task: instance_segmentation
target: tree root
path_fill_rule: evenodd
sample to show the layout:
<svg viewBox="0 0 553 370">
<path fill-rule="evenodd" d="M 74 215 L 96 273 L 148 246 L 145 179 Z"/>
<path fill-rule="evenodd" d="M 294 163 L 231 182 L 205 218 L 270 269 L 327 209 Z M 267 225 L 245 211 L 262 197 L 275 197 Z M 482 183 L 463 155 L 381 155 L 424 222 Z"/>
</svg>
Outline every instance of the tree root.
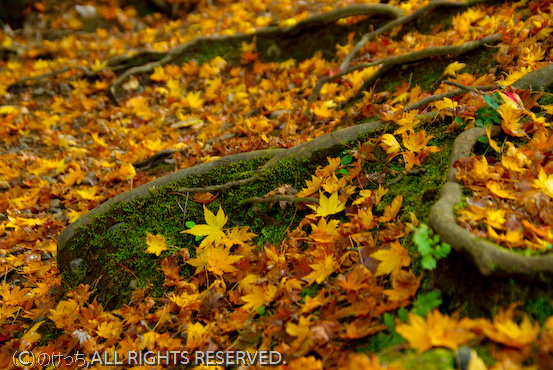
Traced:
<svg viewBox="0 0 553 370">
<path fill-rule="evenodd" d="M 77 66 L 69 66 L 39 75 L 31 77 L 22 78 L 16 81 L 8 86 L 7 91 L 10 92 L 15 88 L 29 81 L 36 81 L 41 79 L 50 77 L 58 75 L 69 71 L 75 69 L 82 71 L 87 77 L 92 77 L 97 74 L 101 70 L 95 72 L 83 66 Z"/>
<path fill-rule="evenodd" d="M 166 149 L 159 151 L 155 153 L 151 156 L 144 160 L 138 162 L 132 163 L 136 170 L 148 170 L 153 168 L 160 164 L 165 160 L 169 158 L 174 154 L 178 152 L 183 152 L 187 150 L 191 146 L 189 145 L 185 147 L 180 149 Z M 205 144 L 211 144 L 217 141 L 222 140 L 227 140 L 237 135 L 235 134 L 228 134 L 219 137 L 207 140 Z"/>
<path fill-rule="evenodd" d="M 356 44 L 353 50 L 345 57 L 340 66 L 340 70 L 343 70 L 348 67 L 353 58 L 362 47 L 368 42 L 373 40 L 380 35 L 388 32 L 395 28 L 403 25 L 417 18 L 423 14 L 441 6 L 464 7 L 471 6 L 480 3 L 486 2 L 486 0 L 479 0 L 457 1 L 455 2 L 447 0 L 436 0 L 429 3 L 429 4 L 407 15 L 397 19 L 374 31 L 366 34 Z"/>
<path fill-rule="evenodd" d="M 461 186 L 454 178 L 455 170 L 452 166 L 457 160 L 469 156 L 479 137 L 486 135 L 484 128 L 474 128 L 461 133 L 453 144 L 448 175 L 448 180 L 442 188 L 438 202 L 432 208 L 429 215 L 430 223 L 435 232 L 439 234 L 442 241 L 448 243 L 457 251 L 461 252 L 475 264 L 483 275 L 508 276 L 522 276 L 531 277 L 541 273 L 553 274 L 553 255 L 541 256 L 525 256 L 514 253 L 493 243 L 479 238 L 456 223 L 454 213 L 454 206 L 460 202 L 462 193 Z M 495 126 L 492 130 L 492 135 L 496 135 L 502 130 Z"/>
<path fill-rule="evenodd" d="M 110 58 L 106 62 L 106 67 L 96 71 L 91 70 L 83 66 L 69 66 L 37 76 L 21 78 L 10 85 L 8 91 L 29 81 L 35 81 L 57 75 L 73 69 L 78 69 L 88 77 L 93 77 L 106 70 L 119 71 L 126 70 L 110 84 L 108 91 L 108 95 L 115 104 L 120 105 L 120 100 L 117 93 L 119 87 L 129 76 L 153 71 L 155 67 L 163 66 L 182 56 L 192 48 L 207 42 L 228 42 L 246 40 L 258 36 L 272 37 L 291 36 L 310 28 L 325 25 L 350 16 L 374 15 L 381 14 L 396 18 L 401 17 L 404 12 L 399 8 L 385 4 L 354 4 L 344 7 L 335 9 L 331 11 L 312 15 L 302 20 L 295 25 L 286 27 L 274 26 L 266 27 L 249 34 L 242 33 L 228 36 L 200 36 L 184 44 L 179 45 L 169 51 L 162 51 L 143 49 Z M 144 64 L 136 65 L 135 61 L 143 58 L 152 58 L 157 60 Z"/>
<path fill-rule="evenodd" d="M 451 46 L 444 46 L 432 47 L 393 57 L 388 58 L 384 60 L 377 72 L 367 79 L 358 91 L 353 99 L 361 98 L 361 92 L 365 90 L 367 86 L 370 86 L 386 72 L 393 67 L 397 65 L 408 63 L 427 58 L 448 55 L 460 55 L 481 47 L 482 45 L 494 43 L 499 41 L 503 38 L 501 34 L 495 34 L 483 38 L 479 40 L 467 42 L 463 44 Z"/>
<path fill-rule="evenodd" d="M 482 240 L 456 224 L 453 212 L 455 206 L 461 199 L 461 185 L 454 180 L 453 163 L 459 159 L 470 155 L 473 146 L 479 137 L 485 135 L 485 130 L 481 128 L 464 131 L 456 140 L 451 153 L 448 180 L 441 190 L 439 201 L 432 207 L 429 217 L 430 224 L 443 240 L 472 260 L 484 275 L 505 275 L 512 276 L 519 275 L 526 276 L 544 272 L 553 273 L 553 256 L 522 256 L 508 251 L 490 242 Z M 342 129 L 288 149 L 274 149 L 249 152 L 232 155 L 182 170 L 155 180 L 128 192 L 122 193 L 110 199 L 81 217 L 63 230 L 58 239 L 58 252 L 69 246 L 76 230 L 90 223 L 97 215 L 105 213 L 116 203 L 127 202 L 144 197 L 157 188 L 179 181 L 190 176 L 206 174 L 215 168 L 246 160 L 263 157 L 270 158 L 263 166 L 255 171 L 253 176 L 246 179 L 211 187 L 202 187 L 200 191 L 222 191 L 241 184 L 262 180 L 264 171 L 278 165 L 282 159 L 289 159 L 315 161 L 326 152 L 339 150 L 344 147 L 344 143 L 351 142 L 383 126 L 385 122 L 375 121 Z M 423 120 L 435 116 L 437 112 L 430 112 L 416 116 Z M 497 126 L 491 131 L 494 136 L 501 130 Z M 63 269 L 69 269 L 68 261 L 59 266 Z M 179 189 L 190 192 L 192 189 Z M 536 88 L 532 84 L 527 88 Z M 529 80 L 537 80 L 529 76 Z"/>
<path fill-rule="evenodd" d="M 406 111 L 418 109 L 432 102 L 456 96 L 461 95 L 467 92 L 478 91 L 485 91 L 497 89 L 499 85 L 484 85 L 486 86 L 464 87 L 444 93 L 432 95 L 426 98 L 420 100 L 405 107 L 403 111 Z"/>
<path fill-rule="evenodd" d="M 452 46 L 446 46 L 432 47 L 397 56 L 390 57 L 384 60 L 368 63 L 364 63 L 351 67 L 347 68 L 332 76 L 325 76 L 318 81 L 307 103 L 307 107 L 305 111 L 304 115 L 309 115 L 309 107 L 319 96 L 323 86 L 328 82 L 339 78 L 358 69 L 362 69 L 377 65 L 381 65 L 379 69 L 367 79 L 352 99 L 354 100 L 361 97 L 361 92 L 365 90 L 367 86 L 371 85 L 375 82 L 386 72 L 395 66 L 427 58 L 448 55 L 458 55 L 466 53 L 480 47 L 485 44 L 497 42 L 502 38 L 502 34 L 495 34 L 476 41 L 471 41 L 463 44 Z"/>
<path fill-rule="evenodd" d="M 265 36 L 278 37 L 294 35 L 306 29 L 331 23 L 343 18 L 358 15 L 384 14 L 394 17 L 398 17 L 403 14 L 402 10 L 393 6 L 385 4 L 358 4 L 336 9 L 329 12 L 317 14 L 308 17 L 299 22 L 295 26 L 283 27 L 275 26 L 262 28 L 251 34 L 243 34 L 243 33 L 227 36 L 201 36 L 194 39 L 189 42 L 177 46 L 168 52 L 159 60 L 131 68 L 122 73 L 116 80 L 112 82 L 109 88 L 109 96 L 115 104 L 120 105 L 120 101 L 117 92 L 120 85 L 130 76 L 153 71 L 157 67 L 162 66 L 171 62 L 180 57 L 190 49 L 203 43 L 216 41 L 223 42 L 228 42 L 246 40 L 258 36 Z"/>
</svg>

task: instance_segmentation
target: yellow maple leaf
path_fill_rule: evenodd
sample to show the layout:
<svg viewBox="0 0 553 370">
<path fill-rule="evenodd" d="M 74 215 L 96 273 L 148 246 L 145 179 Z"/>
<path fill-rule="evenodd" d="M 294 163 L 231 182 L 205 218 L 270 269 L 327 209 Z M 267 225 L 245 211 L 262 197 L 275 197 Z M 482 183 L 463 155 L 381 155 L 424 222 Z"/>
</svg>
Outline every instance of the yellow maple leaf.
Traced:
<svg viewBox="0 0 553 370">
<path fill-rule="evenodd" d="M 224 213 L 224 212 L 220 206 L 216 217 L 204 204 L 204 217 L 207 223 L 203 225 L 196 225 L 189 230 L 185 230 L 180 233 L 188 233 L 197 236 L 205 236 L 206 238 L 202 241 L 201 246 L 213 243 L 217 246 L 225 235 L 222 229 L 228 220 L 228 217 Z"/>
<path fill-rule="evenodd" d="M 398 153 L 401 149 L 399 142 L 396 139 L 393 135 L 389 134 L 383 134 L 381 138 L 381 144 L 380 142 L 381 147 L 385 150 L 387 154 L 394 154 Z"/>
<path fill-rule="evenodd" d="M 207 268 L 208 264 L 207 259 L 209 252 L 211 248 L 203 248 L 205 249 L 197 250 L 195 259 L 193 258 L 189 259 L 185 262 L 197 268 L 194 274 L 197 274 L 201 272 L 205 269 Z"/>
<path fill-rule="evenodd" d="M 257 285 L 253 286 L 252 293 L 248 294 L 241 297 L 242 301 L 247 303 L 242 307 L 250 312 L 256 311 L 260 307 L 267 305 L 272 302 L 275 297 L 277 291 L 277 287 L 270 284 L 266 286 L 261 286 Z"/>
<path fill-rule="evenodd" d="M 313 108 L 313 112 L 318 118 L 322 118 L 323 119 L 332 117 L 336 115 L 337 114 L 335 110 L 333 109 L 336 105 L 334 102 L 330 101 L 326 101 L 317 105 Z"/>
<path fill-rule="evenodd" d="M 482 155 L 481 160 L 477 157 L 473 157 L 472 163 L 472 167 L 470 171 L 470 175 L 472 176 L 474 180 L 485 180 L 490 176 L 488 163 L 486 157 Z"/>
<path fill-rule="evenodd" d="M 151 80 L 156 81 L 168 81 L 170 78 L 172 76 L 165 71 L 163 66 L 157 66 L 155 67 L 154 68 L 154 72 L 150 77 Z"/>
<path fill-rule="evenodd" d="M 420 131 L 416 132 L 411 130 L 409 133 L 402 133 L 403 144 L 405 148 L 415 153 L 419 152 L 425 148 L 428 143 L 434 136 L 432 135 L 426 135 L 425 129 Z"/>
<path fill-rule="evenodd" d="M 485 129 L 489 144 L 496 152 L 501 152 L 501 150 L 497 144 L 497 142 L 491 138 L 491 128 L 488 124 Z"/>
<path fill-rule="evenodd" d="M 313 264 L 308 265 L 314 270 L 304 278 L 311 280 L 309 284 L 315 283 L 320 284 L 340 266 L 335 260 L 334 255 L 330 254 L 332 255 L 327 255 L 322 259 Z"/>
<path fill-rule="evenodd" d="M 447 66 L 443 73 L 443 76 L 455 76 L 457 72 L 466 67 L 466 64 L 465 63 L 461 63 L 457 61 L 455 61 Z"/>
<path fill-rule="evenodd" d="M 435 102 L 435 105 L 438 110 L 449 109 L 453 110 L 457 107 L 458 103 L 446 97 L 443 100 Z"/>
<path fill-rule="evenodd" d="M 515 310 L 516 305 L 512 304 L 508 309 L 504 311 L 500 309 L 499 313 L 493 317 L 493 323 L 488 323 L 483 326 L 484 334 L 493 341 L 499 343 L 515 348 L 522 348 L 526 347 L 532 343 L 537 339 L 540 328 L 539 324 L 537 323 L 532 324 L 526 314 L 523 314 L 522 319 L 519 325 L 513 320 L 515 316 Z"/>
<path fill-rule="evenodd" d="M 189 92 L 187 95 L 187 100 L 190 108 L 194 110 L 199 109 L 203 107 L 204 99 L 200 99 L 201 91 L 196 91 L 198 92 Z"/>
<path fill-rule="evenodd" d="M 454 317 L 450 317 L 443 315 L 436 309 L 432 310 L 425 319 L 414 313 L 409 313 L 409 324 L 401 324 L 396 327 L 396 331 L 409 342 L 410 346 L 417 349 L 419 353 L 423 352 L 433 347 L 446 347 L 456 351 L 458 346 L 466 343 L 476 336 L 469 329 L 472 323 L 470 319 L 463 319 L 459 321 Z"/>
<path fill-rule="evenodd" d="M 200 294 L 196 293 L 190 294 L 186 292 L 182 292 L 182 294 L 178 295 L 173 292 L 169 295 L 168 296 L 169 300 L 176 304 L 178 306 L 182 308 L 186 308 L 194 304 L 195 303 L 199 302 L 200 298 Z"/>
<path fill-rule="evenodd" d="M 151 253 L 157 255 L 155 256 L 159 256 L 163 251 L 167 250 L 167 245 L 165 239 L 162 235 L 156 234 L 158 235 L 154 235 L 148 232 L 146 232 L 147 236 L 146 241 L 146 243 L 148 247 L 145 251 L 147 253 Z"/>
<path fill-rule="evenodd" d="M 238 271 L 232 264 L 237 261 L 244 257 L 243 256 L 237 255 L 230 255 L 229 250 L 225 248 L 213 248 L 208 251 L 207 260 L 208 270 L 217 275 L 224 275 L 222 274 Z"/>
<path fill-rule="evenodd" d="M 504 131 L 509 135 L 519 137 L 527 135 L 523 130 L 520 123 L 520 119 L 522 115 L 522 111 L 518 109 L 514 109 L 511 105 L 507 104 L 503 104 L 499 106 L 499 112 L 502 118 L 501 126 Z"/>
<path fill-rule="evenodd" d="M 39 327 L 46 321 L 39 321 L 26 331 L 24 335 L 21 337 L 20 342 L 20 350 L 25 350 L 33 346 L 41 337 L 41 336 L 38 332 Z"/>
<path fill-rule="evenodd" d="M 553 198 L 553 174 L 549 175 L 547 175 L 543 169 L 544 168 L 540 168 L 540 169 L 537 180 L 534 180 L 533 186 L 538 189 L 542 190 L 543 193 Z"/>
<path fill-rule="evenodd" d="M 99 336 L 105 338 L 117 338 L 120 336 L 122 328 L 122 324 L 118 321 L 112 321 L 110 322 L 103 322 L 98 325 L 97 330 Z"/>
<path fill-rule="evenodd" d="M 120 180 L 128 180 L 134 178 L 136 175 L 136 171 L 134 167 L 131 163 L 125 161 L 120 167 L 117 173 Z"/>
<path fill-rule="evenodd" d="M 515 200 L 518 198 L 514 195 L 508 190 L 503 189 L 502 185 L 501 184 L 494 181 L 487 181 L 486 186 L 490 192 L 491 193 L 501 198 L 507 199 L 511 199 Z"/>
<path fill-rule="evenodd" d="M 402 267 L 408 267 L 411 261 L 407 250 L 401 246 L 397 240 L 395 240 L 389 244 L 390 250 L 382 249 L 372 254 L 371 257 L 375 259 L 380 261 L 380 262 L 376 271 L 375 274 L 377 276 L 388 274 L 395 270 L 398 270 Z"/>
<path fill-rule="evenodd" d="M 75 193 L 79 195 L 82 199 L 89 200 L 98 200 L 102 198 L 102 196 L 100 195 L 96 195 L 96 193 L 99 189 L 98 186 L 94 186 L 85 189 L 79 190 L 75 190 Z"/>
<path fill-rule="evenodd" d="M 321 190 L 320 193 L 319 206 L 311 205 L 306 205 L 315 211 L 316 211 L 316 216 L 320 216 L 325 217 L 325 216 L 337 213 L 341 211 L 345 208 L 345 204 L 341 202 L 338 197 L 338 192 L 331 194 L 329 198 L 325 196 Z"/>
<path fill-rule="evenodd" d="M 390 206 L 386 205 L 383 216 L 379 217 L 378 221 L 383 223 L 386 222 L 393 220 L 397 215 L 402 204 L 403 199 L 403 195 L 399 195 L 395 197 Z"/>
<path fill-rule="evenodd" d="M 97 59 L 96 58 L 95 62 L 90 68 L 92 72 L 97 72 L 106 68 L 107 68 L 108 64 L 107 60 L 103 62 L 101 62 Z"/>
<path fill-rule="evenodd" d="M 95 143 L 105 148 L 109 147 L 108 146 L 108 145 L 105 141 L 105 140 L 100 138 L 98 133 L 96 132 L 92 132 L 94 133 L 91 133 L 92 138 Z"/>
</svg>

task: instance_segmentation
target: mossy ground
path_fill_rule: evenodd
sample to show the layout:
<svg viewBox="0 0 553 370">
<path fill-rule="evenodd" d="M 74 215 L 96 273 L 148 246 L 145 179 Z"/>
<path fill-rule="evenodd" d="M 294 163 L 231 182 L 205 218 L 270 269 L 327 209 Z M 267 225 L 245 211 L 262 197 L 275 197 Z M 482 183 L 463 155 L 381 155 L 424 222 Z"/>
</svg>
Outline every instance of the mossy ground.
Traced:
<svg viewBox="0 0 553 370">
<path fill-rule="evenodd" d="M 137 278 L 140 287 L 147 283 L 153 285 L 153 296 L 164 296 L 163 275 L 159 268 L 159 260 L 183 248 L 187 248 L 193 257 L 197 243 L 192 235 L 182 234 L 184 220 L 204 223 L 202 206 L 189 200 L 185 219 L 179 206 L 184 206 L 185 196 L 174 191 L 180 187 L 218 184 L 249 177 L 252 171 L 264 163 L 264 158 L 231 165 L 200 177 L 193 177 L 151 193 L 147 198 L 119 205 L 87 227 L 76 232 L 73 248 L 78 250 L 84 260 L 80 272 L 71 277 L 64 273 L 64 280 L 73 286 L 82 282 L 94 284 L 88 272 L 96 270 L 95 276 L 103 275 L 108 285 L 97 284 L 99 300 L 108 301 L 112 307 L 127 302 L 131 293 L 130 282 Z M 443 301 L 440 309 L 448 314 L 457 311 L 472 317 L 489 317 L 511 302 L 524 301 L 523 309 L 540 322 L 551 313 L 551 284 L 546 282 L 518 282 L 511 279 L 483 278 L 473 265 L 453 251 L 448 258 L 439 264 L 437 271 L 424 274 L 421 291 L 440 289 Z M 280 211 L 275 207 L 269 209 L 267 204 L 244 208 L 239 205 L 242 200 L 262 195 L 284 183 L 300 189 L 318 165 L 324 166 L 327 162 L 311 163 L 297 163 L 291 160 L 282 163 L 260 181 L 220 193 L 216 201 L 208 206 L 214 212 L 221 206 L 230 219 L 229 225 L 249 225 L 258 236 L 256 240 L 260 246 L 266 243 L 276 243 L 285 237 L 284 232 L 290 225 L 292 229 L 303 216 L 301 212 L 295 213 L 293 209 Z M 403 216 L 413 212 L 421 222 L 428 223 L 428 213 L 445 181 L 451 145 L 456 135 L 446 133 L 447 123 L 439 120 L 423 125 L 427 132 L 436 137 L 428 144 L 445 148 L 442 152 L 431 154 L 423 165 L 428 172 L 417 176 L 408 176 L 392 187 L 382 202 L 387 205 L 396 195 L 403 194 Z M 493 66 L 495 49 L 473 51 L 455 59 L 442 58 L 418 62 L 394 69 L 386 74 L 377 84 L 377 91 L 382 89 L 390 91 L 401 81 L 411 81 L 412 85 L 419 84 L 425 92 L 435 89 L 445 67 L 454 60 L 467 63 L 467 72 L 486 71 Z M 264 60 L 305 59 L 320 50 L 325 57 L 325 50 L 334 52 L 336 43 L 344 45 L 349 31 L 345 26 L 340 33 L 333 32 L 334 27 L 328 27 L 316 38 L 317 43 L 303 35 L 287 40 L 256 40 Z M 194 58 L 200 63 L 219 55 L 230 61 L 239 59 L 239 44 L 216 44 L 193 55 L 187 55 L 185 59 Z M 364 169 L 367 173 L 386 171 L 401 171 L 405 168 L 398 157 L 387 163 L 385 152 L 377 148 L 375 162 L 366 162 Z M 394 332 L 382 332 L 357 350 L 376 352 L 396 345 L 403 340 Z M 146 232 L 164 235 L 171 248 L 158 257 L 144 253 Z M 416 274 L 423 274 L 415 248 L 409 248 L 413 258 L 412 266 Z M 478 354 L 486 360 L 491 358 L 487 347 L 477 347 Z M 318 290 L 316 284 L 305 289 L 302 295 L 315 296 Z M 415 26 L 428 33 L 431 28 L 420 19 Z M 283 53 L 275 56 L 269 52 L 276 43 Z M 183 276 L 189 276 L 194 270 L 185 268 L 180 271 Z M 310 47 L 298 47 L 297 41 L 305 40 Z M 549 102 L 550 95 L 545 95 L 539 103 Z M 341 153 L 327 153 L 333 157 Z M 412 245 L 407 239 L 406 246 Z"/>
</svg>

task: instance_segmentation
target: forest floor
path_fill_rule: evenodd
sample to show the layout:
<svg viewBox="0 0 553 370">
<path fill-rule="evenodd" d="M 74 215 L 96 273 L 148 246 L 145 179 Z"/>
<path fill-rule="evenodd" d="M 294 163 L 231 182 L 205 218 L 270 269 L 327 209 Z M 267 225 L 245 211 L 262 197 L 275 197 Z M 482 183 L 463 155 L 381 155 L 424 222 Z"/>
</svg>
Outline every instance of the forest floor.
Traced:
<svg viewBox="0 0 553 370">
<path fill-rule="evenodd" d="M 383 5 L 356 1 L 157 1 L 159 13 L 146 1 L 129 6 L 115 0 L 85 2 L 35 2 L 26 9 L 22 28 L 12 29 L 9 19 L 2 19 L 0 44 L 0 368 L 35 367 L 215 368 L 348 369 L 553 369 L 553 136 L 550 122 L 553 114 L 552 61 L 553 2 L 547 1 L 391 1 Z M 261 355 L 270 350 L 282 360 L 277 364 L 261 357 L 236 363 L 237 354 Z M 170 357 L 144 357 L 148 350 Z M 204 360 L 208 350 L 220 357 Z"/>
</svg>

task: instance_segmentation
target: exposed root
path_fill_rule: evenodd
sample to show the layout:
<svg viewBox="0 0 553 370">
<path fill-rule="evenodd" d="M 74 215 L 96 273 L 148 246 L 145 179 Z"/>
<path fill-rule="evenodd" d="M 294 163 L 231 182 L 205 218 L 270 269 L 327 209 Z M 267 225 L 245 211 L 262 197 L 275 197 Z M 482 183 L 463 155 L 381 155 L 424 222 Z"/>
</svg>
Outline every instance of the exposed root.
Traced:
<svg viewBox="0 0 553 370">
<path fill-rule="evenodd" d="M 440 236 L 441 240 L 449 244 L 456 250 L 468 257 L 478 268 L 483 275 L 516 276 L 534 276 L 540 273 L 546 273 L 553 274 L 553 255 L 543 256 L 526 256 L 514 253 L 491 242 L 479 238 L 456 223 L 454 213 L 454 206 L 461 201 L 462 190 L 460 184 L 453 178 L 456 170 L 453 165 L 457 160 L 469 156 L 479 137 L 485 136 L 485 128 L 474 128 L 461 133 L 453 144 L 448 175 L 448 180 L 442 188 L 438 202 L 433 206 L 429 215 L 429 220 L 432 227 Z M 499 127 L 493 127 L 491 135 L 496 135 L 502 131 Z"/>
<path fill-rule="evenodd" d="M 395 66 L 412 62 L 427 58 L 448 55 L 458 55 L 463 54 L 478 48 L 483 45 L 500 41 L 503 36 L 500 34 L 496 34 L 488 36 L 476 41 L 471 41 L 460 45 L 431 47 L 425 49 L 387 58 L 383 60 L 369 63 L 363 63 L 352 67 L 348 67 L 342 70 L 338 73 L 332 76 L 325 76 L 318 81 L 307 103 L 307 107 L 305 111 L 304 115 L 308 115 L 310 106 L 319 96 L 323 87 L 326 83 L 339 78 L 358 69 L 362 69 L 377 65 L 380 65 L 379 69 L 365 81 L 361 88 L 357 92 L 353 99 L 357 99 L 361 97 L 361 92 L 378 80 L 382 75 Z"/>
<path fill-rule="evenodd" d="M 432 102 L 456 96 L 461 95 L 467 92 L 472 92 L 471 88 L 461 88 L 444 93 L 438 94 L 433 95 L 422 99 L 412 104 L 405 107 L 403 111 L 406 111 L 418 109 Z M 472 87 L 477 91 L 485 91 L 497 89 L 499 85 L 486 85 L 484 86 L 478 86 Z"/>
<path fill-rule="evenodd" d="M 187 43 L 179 45 L 168 52 L 159 60 L 155 61 L 128 69 L 115 80 L 109 87 L 109 93 L 110 97 L 118 106 L 120 102 L 117 91 L 120 85 L 129 77 L 137 74 L 151 72 L 155 68 L 169 63 L 182 56 L 186 52 L 192 48 L 206 42 L 214 42 L 212 41 L 227 42 L 238 41 L 250 39 L 256 36 L 270 36 L 275 37 L 290 36 L 298 33 L 306 29 L 331 23 L 343 18 L 356 15 L 382 14 L 397 17 L 403 14 L 403 11 L 398 8 L 385 4 L 358 4 L 336 9 L 332 11 L 313 15 L 306 18 L 299 22 L 294 26 L 284 27 L 275 26 L 262 28 L 251 34 L 243 34 L 243 33 L 227 36 L 202 36 L 194 39 Z"/>
<path fill-rule="evenodd" d="M 377 72 L 367 79 L 359 90 L 358 90 L 354 99 L 361 97 L 361 92 L 365 90 L 367 86 L 370 86 L 386 72 L 394 66 L 412 62 L 427 58 L 448 55 L 458 55 L 463 54 L 478 48 L 485 44 L 491 44 L 499 41 L 503 38 L 501 34 L 495 34 L 483 38 L 479 40 L 467 42 L 459 45 L 445 46 L 432 47 L 397 56 L 391 57 L 384 60 Z"/>
<path fill-rule="evenodd" d="M 189 149 L 190 145 L 180 149 L 165 149 L 157 152 L 148 158 L 138 162 L 132 164 L 138 170 L 148 170 L 153 168 L 160 164 L 165 160 L 169 158 L 174 154 L 178 152 L 184 152 Z M 211 144 L 215 142 L 229 139 L 236 136 L 236 134 L 228 134 L 213 139 L 207 140 L 205 144 Z"/>
<path fill-rule="evenodd" d="M 9 85 L 7 89 L 8 92 L 12 91 L 16 87 L 24 84 L 29 81 L 36 81 L 41 79 L 50 77 L 58 75 L 69 71 L 75 69 L 82 71 L 87 77 L 92 77 L 101 71 L 105 70 L 106 68 L 97 71 L 93 71 L 83 66 L 68 66 L 63 68 L 55 70 L 50 72 L 35 76 L 22 78 Z"/>
</svg>

